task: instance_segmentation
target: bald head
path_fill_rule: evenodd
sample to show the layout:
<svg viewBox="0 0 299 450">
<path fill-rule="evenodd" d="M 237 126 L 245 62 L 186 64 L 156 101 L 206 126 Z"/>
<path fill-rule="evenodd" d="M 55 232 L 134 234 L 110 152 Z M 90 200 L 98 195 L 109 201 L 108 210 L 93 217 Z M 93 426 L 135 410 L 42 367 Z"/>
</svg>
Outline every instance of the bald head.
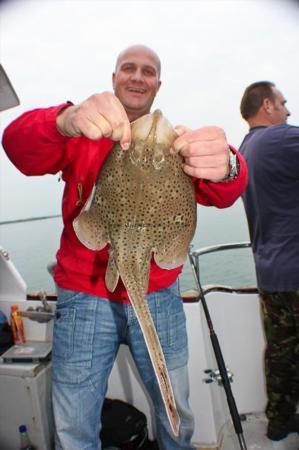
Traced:
<svg viewBox="0 0 299 450">
<path fill-rule="evenodd" d="M 161 85 L 160 76 L 161 67 L 160 60 L 156 53 L 151 49 L 143 45 L 135 45 L 127 48 L 120 53 L 117 59 L 116 64 L 115 71 L 112 76 L 113 89 L 116 96 L 121 102 L 124 107 L 131 122 L 145 114 L 149 113 L 152 104 Z"/>
<path fill-rule="evenodd" d="M 142 45 L 135 45 L 128 47 L 121 52 L 118 56 L 116 62 L 115 69 L 115 73 L 123 60 L 129 57 L 130 57 L 131 54 L 135 54 L 136 52 L 140 54 L 141 53 L 150 58 L 151 58 L 154 63 L 155 64 L 158 76 L 160 79 L 161 71 L 161 64 L 160 59 L 157 54 L 156 52 L 155 52 L 150 48 L 146 46 Z"/>
</svg>

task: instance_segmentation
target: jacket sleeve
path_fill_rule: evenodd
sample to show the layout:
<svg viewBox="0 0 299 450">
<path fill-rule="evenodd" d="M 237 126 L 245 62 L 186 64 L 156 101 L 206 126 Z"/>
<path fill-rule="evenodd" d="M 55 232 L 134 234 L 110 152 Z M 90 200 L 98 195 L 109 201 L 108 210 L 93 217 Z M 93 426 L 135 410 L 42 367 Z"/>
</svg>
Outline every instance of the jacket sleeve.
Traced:
<svg viewBox="0 0 299 450">
<path fill-rule="evenodd" d="M 248 182 L 248 175 L 246 163 L 242 155 L 232 147 L 229 148 L 237 154 L 237 156 L 239 163 L 239 174 L 234 180 L 227 182 L 212 182 L 208 180 L 194 178 L 193 181 L 195 186 L 196 200 L 199 204 L 206 206 L 214 206 L 218 208 L 225 208 L 231 206 L 242 194 L 245 190 Z"/>
<path fill-rule="evenodd" d="M 58 106 L 41 109 L 36 109 L 25 113 L 11 123 L 4 131 L 2 143 L 3 147 L 12 163 L 25 175 L 35 175 L 54 174 L 63 169 L 67 163 L 67 154 L 66 143 L 68 139 L 60 134 L 56 127 L 56 117 L 59 111 L 67 106 L 67 103 Z"/>
</svg>

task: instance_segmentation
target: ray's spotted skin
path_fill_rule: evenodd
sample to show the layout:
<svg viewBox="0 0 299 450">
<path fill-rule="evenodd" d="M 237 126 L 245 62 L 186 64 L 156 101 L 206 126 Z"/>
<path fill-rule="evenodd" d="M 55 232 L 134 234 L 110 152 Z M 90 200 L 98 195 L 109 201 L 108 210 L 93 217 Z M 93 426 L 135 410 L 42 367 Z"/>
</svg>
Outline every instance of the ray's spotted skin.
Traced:
<svg viewBox="0 0 299 450">
<path fill-rule="evenodd" d="M 105 281 L 108 289 L 114 292 L 120 276 L 126 289 L 143 333 L 172 429 L 176 436 L 179 432 L 179 418 L 163 353 L 145 297 L 148 287 L 151 255 L 153 255 L 157 265 L 168 270 L 182 265 L 186 258 L 189 244 L 194 234 L 196 223 L 196 204 L 192 179 L 182 171 L 182 156 L 169 151 L 176 136 L 175 131 L 159 110 L 144 116 L 132 123 L 132 142 L 128 151 L 123 151 L 119 144 L 115 145 L 107 158 L 99 175 L 94 194 L 89 207 L 83 209 L 74 222 L 74 229 L 80 241 L 89 249 L 98 250 L 103 249 L 108 242 L 111 246 Z"/>
</svg>

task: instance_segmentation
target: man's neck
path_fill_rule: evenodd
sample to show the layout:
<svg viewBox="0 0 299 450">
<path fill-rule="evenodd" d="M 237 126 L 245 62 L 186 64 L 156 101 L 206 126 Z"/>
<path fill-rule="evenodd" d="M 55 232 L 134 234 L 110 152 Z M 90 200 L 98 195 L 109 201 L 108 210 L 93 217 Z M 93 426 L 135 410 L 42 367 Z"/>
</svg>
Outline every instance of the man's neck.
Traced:
<svg viewBox="0 0 299 450">
<path fill-rule="evenodd" d="M 270 121 L 266 120 L 262 120 L 254 118 L 250 118 L 252 119 L 248 119 L 248 122 L 247 120 L 250 129 L 258 127 L 268 127 L 272 125 L 273 125 Z"/>
<path fill-rule="evenodd" d="M 151 113 L 150 112 L 150 110 L 139 111 L 131 110 L 130 110 L 126 108 L 126 112 L 130 122 L 131 123 L 136 120 L 143 116 L 143 115 Z"/>
</svg>

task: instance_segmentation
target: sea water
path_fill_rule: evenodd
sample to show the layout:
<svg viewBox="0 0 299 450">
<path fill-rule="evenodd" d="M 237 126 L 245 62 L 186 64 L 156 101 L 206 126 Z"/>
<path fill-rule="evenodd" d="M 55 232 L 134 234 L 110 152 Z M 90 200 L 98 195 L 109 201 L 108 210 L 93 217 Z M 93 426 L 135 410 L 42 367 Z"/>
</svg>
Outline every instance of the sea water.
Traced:
<svg viewBox="0 0 299 450">
<path fill-rule="evenodd" d="M 9 253 L 11 259 L 27 284 L 28 292 L 33 293 L 44 289 L 49 294 L 55 291 L 53 280 L 47 269 L 48 264 L 54 262 L 56 252 L 59 247 L 60 235 L 63 227 L 61 216 L 42 220 L 33 220 L 0 225 L 0 246 Z M 192 249 L 196 250 L 203 247 L 228 243 L 249 241 L 248 229 L 242 201 L 238 200 L 231 208 L 219 209 L 212 207 L 198 207 L 198 220 L 196 232 L 192 242 Z M 252 258 L 251 249 L 231 250 L 202 256 L 199 261 L 200 267 L 200 279 L 202 284 L 221 284 L 239 286 L 252 286 L 256 285 L 254 266 Z M 182 291 L 195 288 L 195 282 L 190 265 L 187 259 L 180 280 L 180 286 Z"/>
</svg>

